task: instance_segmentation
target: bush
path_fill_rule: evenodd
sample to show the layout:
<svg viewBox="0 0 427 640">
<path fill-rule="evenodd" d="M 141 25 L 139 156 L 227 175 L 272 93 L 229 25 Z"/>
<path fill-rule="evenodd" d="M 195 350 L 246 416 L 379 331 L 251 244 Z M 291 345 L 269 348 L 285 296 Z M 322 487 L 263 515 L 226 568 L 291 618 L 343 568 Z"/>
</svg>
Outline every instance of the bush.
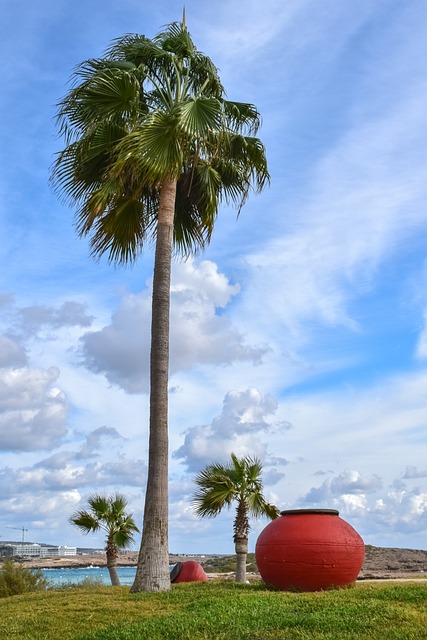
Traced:
<svg viewBox="0 0 427 640">
<path fill-rule="evenodd" d="M 22 565 L 16 564 L 10 559 L 5 559 L 0 570 L 0 598 L 36 591 L 44 590 L 48 587 L 48 583 L 41 570 L 35 570 L 24 568 Z"/>
</svg>

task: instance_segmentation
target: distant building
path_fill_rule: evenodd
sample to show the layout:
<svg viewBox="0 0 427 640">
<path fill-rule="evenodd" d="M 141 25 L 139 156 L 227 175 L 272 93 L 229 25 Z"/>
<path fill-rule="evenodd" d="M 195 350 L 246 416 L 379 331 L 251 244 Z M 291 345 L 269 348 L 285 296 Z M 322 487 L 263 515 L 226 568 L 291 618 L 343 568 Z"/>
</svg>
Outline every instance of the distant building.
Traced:
<svg viewBox="0 0 427 640">
<path fill-rule="evenodd" d="M 53 546 L 35 543 L 24 543 L 12 542 L 0 544 L 0 556 L 7 557 L 30 557 L 34 558 L 73 556 L 77 555 L 77 547 L 59 546 Z"/>
</svg>

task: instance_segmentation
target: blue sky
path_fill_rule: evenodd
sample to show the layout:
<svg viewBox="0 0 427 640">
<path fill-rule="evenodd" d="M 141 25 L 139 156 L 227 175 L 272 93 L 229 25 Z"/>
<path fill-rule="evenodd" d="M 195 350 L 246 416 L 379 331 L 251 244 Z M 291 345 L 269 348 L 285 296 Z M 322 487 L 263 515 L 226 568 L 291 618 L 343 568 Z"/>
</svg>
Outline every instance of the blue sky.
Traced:
<svg viewBox="0 0 427 640">
<path fill-rule="evenodd" d="M 272 185 L 248 201 L 237 221 L 235 210 L 221 209 L 211 246 L 194 260 L 173 263 L 170 404 L 170 552 L 232 553 L 232 510 L 213 520 L 197 521 L 191 508 L 195 473 L 212 461 L 225 461 L 232 452 L 262 458 L 266 496 L 281 508 L 335 507 L 369 545 L 426 548 L 427 518 L 427 259 L 427 72 L 427 7 L 423 1 L 367 0 L 347 4 L 337 0 L 268 0 L 257 2 L 189 0 L 186 4 L 187 24 L 195 42 L 218 66 L 229 98 L 255 103 L 264 118 L 260 134 L 267 148 Z M 63 144 L 55 131 L 55 106 L 67 90 L 73 67 L 84 59 L 100 56 L 113 39 L 129 32 L 154 36 L 165 24 L 181 19 L 183 3 L 169 0 L 155 2 L 78 0 L 4 0 L 1 7 L 2 90 L 0 94 L 0 409 L 0 535 L 3 540 L 15 537 L 8 527 L 27 528 L 26 539 L 57 544 L 103 546 L 102 537 L 84 538 L 66 522 L 92 492 L 124 492 L 137 521 L 141 523 L 147 463 L 148 413 L 147 389 L 152 253 L 144 254 L 132 269 L 118 269 L 90 260 L 87 242 L 76 237 L 72 210 L 64 206 L 48 184 L 50 165 Z M 251 549 L 266 521 L 252 522 Z"/>
</svg>

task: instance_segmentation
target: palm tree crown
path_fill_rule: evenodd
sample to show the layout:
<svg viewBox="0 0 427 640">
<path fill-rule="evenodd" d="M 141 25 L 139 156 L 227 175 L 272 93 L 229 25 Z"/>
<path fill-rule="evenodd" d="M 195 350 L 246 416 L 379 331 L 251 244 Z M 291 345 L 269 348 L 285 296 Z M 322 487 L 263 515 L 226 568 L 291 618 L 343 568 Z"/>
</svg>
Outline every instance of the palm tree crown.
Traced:
<svg viewBox="0 0 427 640">
<path fill-rule="evenodd" d="M 196 514 L 201 517 L 213 517 L 220 513 L 224 507 L 229 507 L 236 502 L 236 516 L 234 522 L 234 539 L 238 562 L 235 580 L 245 582 L 245 568 L 248 543 L 248 536 L 250 528 L 249 519 L 250 514 L 255 517 L 266 516 L 273 519 L 280 515 L 277 507 L 267 502 L 264 497 L 261 477 L 262 471 L 262 465 L 259 459 L 247 456 L 239 459 L 233 452 L 231 456 L 231 463 L 225 465 L 218 463 L 210 464 L 196 476 L 195 481 L 198 488 L 193 500 L 193 504 Z"/>
<path fill-rule="evenodd" d="M 135 260 L 147 241 L 155 238 L 160 193 L 165 180 L 172 178 L 178 182 L 174 216 L 174 240 L 176 248 L 184 253 L 194 252 L 209 242 L 218 208 L 222 201 L 242 206 L 251 188 L 260 191 L 269 179 L 264 147 L 256 135 L 260 124 L 260 114 L 252 104 L 227 101 L 215 66 L 210 59 L 196 49 L 185 25 L 174 23 L 153 39 L 131 34 L 115 40 L 104 58 L 86 60 L 75 69 L 73 87 L 59 105 L 58 118 L 59 128 L 67 143 L 54 165 L 52 177 L 55 185 L 77 208 L 77 230 L 82 235 L 89 234 L 93 256 L 107 254 L 111 262 L 124 263 Z"/>
<path fill-rule="evenodd" d="M 76 512 L 70 517 L 69 522 L 78 528 L 82 533 L 86 534 L 103 530 L 106 534 L 106 544 L 107 566 L 109 570 L 112 584 L 120 584 L 116 571 L 118 553 L 120 549 L 128 548 L 134 542 L 133 533 L 139 531 L 131 515 L 126 513 L 127 499 L 119 494 L 108 497 L 96 494 L 88 498 L 89 510 L 81 510 Z"/>
</svg>

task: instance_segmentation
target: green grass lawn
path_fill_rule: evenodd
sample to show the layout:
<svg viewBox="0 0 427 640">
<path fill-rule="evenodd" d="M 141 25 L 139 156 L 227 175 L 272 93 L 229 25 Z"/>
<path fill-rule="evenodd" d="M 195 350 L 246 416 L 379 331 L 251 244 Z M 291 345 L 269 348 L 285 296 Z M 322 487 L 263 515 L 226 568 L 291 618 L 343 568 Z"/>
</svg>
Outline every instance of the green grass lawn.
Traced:
<svg viewBox="0 0 427 640">
<path fill-rule="evenodd" d="M 212 582 L 174 585 L 170 592 L 130 595 L 128 587 L 81 587 L 43 591 L 0 599 L 0 638 L 22 640 L 252 640 L 298 639 L 329 640 L 365 639 L 370 640 L 427 640 L 427 582 L 394 583 L 358 583 L 352 588 L 314 593 L 289 593 L 268 590 L 263 584 L 239 585 L 232 582 Z"/>
</svg>

